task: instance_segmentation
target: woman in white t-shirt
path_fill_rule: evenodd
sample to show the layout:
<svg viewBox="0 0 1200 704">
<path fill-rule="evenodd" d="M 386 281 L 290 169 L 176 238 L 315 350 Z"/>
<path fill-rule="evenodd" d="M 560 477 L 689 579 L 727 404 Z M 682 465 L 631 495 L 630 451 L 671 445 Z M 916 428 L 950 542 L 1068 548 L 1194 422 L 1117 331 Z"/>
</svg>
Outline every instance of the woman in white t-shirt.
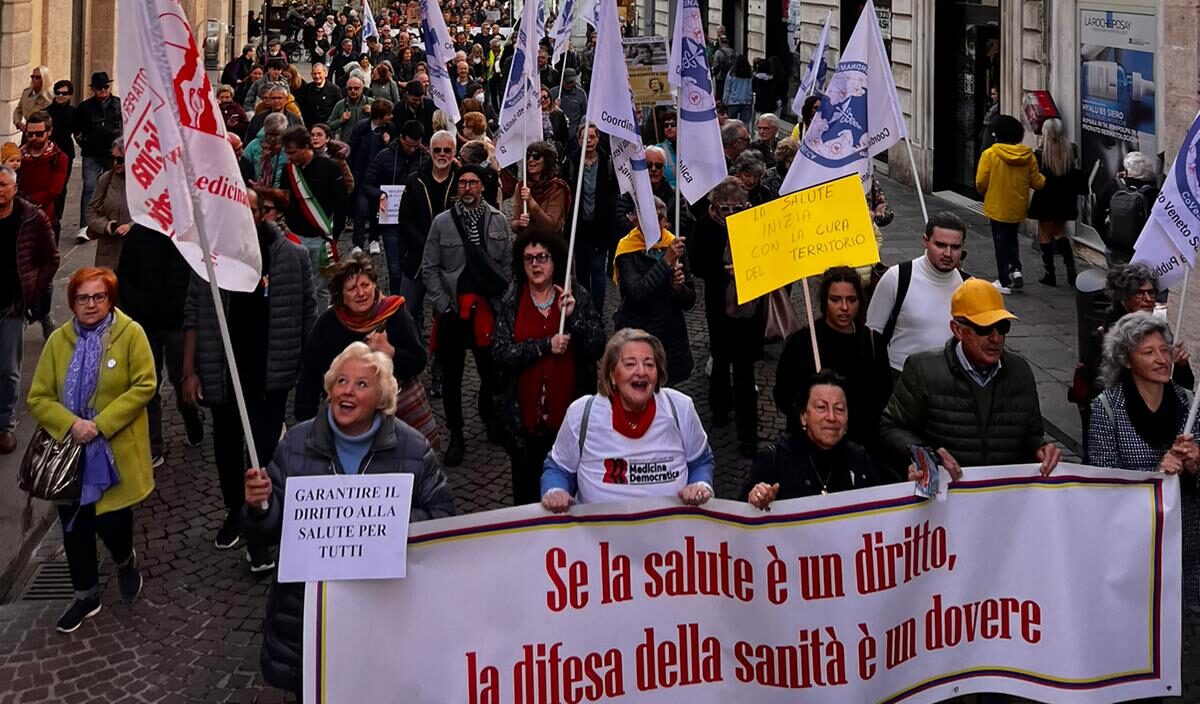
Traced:
<svg viewBox="0 0 1200 704">
<path fill-rule="evenodd" d="M 617 331 L 607 343 L 601 363 L 597 395 L 581 397 L 570 404 L 554 445 L 545 462 L 541 480 L 542 504 L 546 509 L 559 514 L 568 510 L 571 504 L 612 502 L 651 496 L 677 495 L 685 505 L 701 505 L 712 497 L 713 455 L 691 398 L 665 386 L 666 352 L 657 337 L 640 330 L 627 328 Z"/>
</svg>

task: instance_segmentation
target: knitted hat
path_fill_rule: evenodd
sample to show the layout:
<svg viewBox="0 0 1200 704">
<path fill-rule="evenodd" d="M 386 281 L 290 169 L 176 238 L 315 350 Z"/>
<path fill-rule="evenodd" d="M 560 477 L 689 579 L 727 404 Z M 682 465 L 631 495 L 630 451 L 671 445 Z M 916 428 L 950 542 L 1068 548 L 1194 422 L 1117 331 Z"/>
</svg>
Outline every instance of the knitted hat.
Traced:
<svg viewBox="0 0 1200 704">
<path fill-rule="evenodd" d="M 13 142 L 5 142 L 0 147 L 0 163 L 5 162 L 14 157 L 20 158 L 21 154 L 19 146 Z"/>
</svg>

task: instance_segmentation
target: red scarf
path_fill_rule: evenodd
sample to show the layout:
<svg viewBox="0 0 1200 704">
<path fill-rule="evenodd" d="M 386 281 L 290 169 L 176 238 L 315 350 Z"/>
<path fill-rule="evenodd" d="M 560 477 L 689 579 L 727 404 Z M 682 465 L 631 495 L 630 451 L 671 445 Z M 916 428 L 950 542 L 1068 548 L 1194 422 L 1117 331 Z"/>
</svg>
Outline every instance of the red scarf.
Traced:
<svg viewBox="0 0 1200 704">
<path fill-rule="evenodd" d="M 405 305 L 405 297 L 397 295 L 381 297 L 376 303 L 372 310 L 365 314 L 359 315 L 352 312 L 343 305 L 335 306 L 334 310 L 337 317 L 344 327 L 356 333 L 363 334 L 371 333 L 386 325 L 391 316 L 400 310 Z"/>
<path fill-rule="evenodd" d="M 615 396 L 612 400 L 612 417 L 613 429 L 620 434 L 631 439 L 639 439 L 643 437 L 651 426 L 654 419 L 656 408 L 654 397 L 651 397 L 646 407 L 639 412 L 626 411 L 620 401 L 619 396 Z"/>
<path fill-rule="evenodd" d="M 575 382 L 574 359 L 570 349 L 566 353 L 544 355 L 520 373 L 516 389 L 523 427 L 531 434 L 540 430 L 555 434 L 561 425 L 568 406 L 574 398 Z M 559 300 L 557 296 L 547 315 L 537 311 L 527 285 L 521 289 L 514 327 L 514 341 L 519 342 L 549 338 L 557 334 L 560 315 Z"/>
<path fill-rule="evenodd" d="M 494 330 L 494 314 L 486 298 L 473 293 L 467 293 L 457 296 L 458 310 L 458 316 L 461 320 L 470 321 L 476 349 L 491 347 Z M 437 345 L 439 321 L 435 319 L 432 326 L 429 346 L 431 355 L 437 353 Z"/>
</svg>

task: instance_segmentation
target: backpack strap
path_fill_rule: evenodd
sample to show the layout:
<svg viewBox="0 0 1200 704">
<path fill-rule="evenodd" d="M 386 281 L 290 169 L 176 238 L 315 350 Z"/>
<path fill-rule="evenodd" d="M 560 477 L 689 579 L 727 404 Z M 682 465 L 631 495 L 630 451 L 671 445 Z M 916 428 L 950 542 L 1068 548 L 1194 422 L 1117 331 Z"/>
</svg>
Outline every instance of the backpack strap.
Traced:
<svg viewBox="0 0 1200 704">
<path fill-rule="evenodd" d="M 893 307 L 881 335 L 885 347 L 889 345 L 895 331 L 900 313 L 909 288 L 911 284 L 914 263 L 910 260 L 898 264 L 898 283 Z"/>
<path fill-rule="evenodd" d="M 673 400 L 669 394 L 663 392 L 663 395 L 668 401 L 675 425 L 682 437 L 682 431 L 676 406 Z"/>
<path fill-rule="evenodd" d="M 1116 428 L 1116 416 L 1109 400 L 1106 394 L 1102 393 L 1098 396 L 1105 415 L 1112 424 L 1114 429 Z"/>
<path fill-rule="evenodd" d="M 592 395 L 588 399 L 585 405 L 581 420 L 579 437 L 578 442 L 578 446 L 580 458 L 582 458 L 586 439 L 589 420 L 592 409 L 596 396 Z"/>
</svg>

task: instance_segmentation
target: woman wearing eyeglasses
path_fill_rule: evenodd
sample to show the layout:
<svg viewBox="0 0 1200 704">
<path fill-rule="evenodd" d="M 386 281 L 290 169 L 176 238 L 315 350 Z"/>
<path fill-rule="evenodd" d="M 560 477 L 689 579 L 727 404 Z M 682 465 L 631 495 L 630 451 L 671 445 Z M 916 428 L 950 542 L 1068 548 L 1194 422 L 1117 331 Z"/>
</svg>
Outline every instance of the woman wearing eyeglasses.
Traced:
<svg viewBox="0 0 1200 704">
<path fill-rule="evenodd" d="M 133 507 L 146 498 L 154 488 L 146 406 L 155 394 L 157 384 L 152 349 L 141 326 L 115 307 L 118 281 L 110 270 L 90 267 L 78 270 L 68 282 L 68 300 L 75 318 L 52 333 L 40 355 L 27 400 L 32 417 L 57 441 L 69 437 L 82 446 L 82 495 L 77 503 L 57 506 L 75 599 L 57 623 L 57 630 L 68 634 L 101 610 L 101 594 L 96 549 L 97 534 L 113 556 L 120 596 L 125 602 L 136 598 L 143 584 L 134 547 Z"/>
<path fill-rule="evenodd" d="M 95 265 L 115 270 L 119 261 L 123 237 L 128 233 L 133 223 L 126 200 L 124 153 L 123 141 L 119 138 L 111 144 L 112 168 L 100 176 L 85 214 L 89 239 L 97 241 Z"/>
<path fill-rule="evenodd" d="M 511 223 L 513 231 L 518 234 L 531 229 L 542 234 L 562 236 L 567 215 L 572 204 L 570 187 L 557 176 L 558 166 L 558 152 L 554 145 L 547 141 L 538 141 L 529 145 L 526 156 L 527 183 L 518 183 L 511 202 Z"/>
<path fill-rule="evenodd" d="M 526 230 L 513 244 L 513 284 L 497 306 L 493 344 L 493 354 L 499 378 L 504 380 L 497 399 L 499 416 L 504 426 L 505 445 L 511 459 L 514 506 L 540 501 L 540 479 L 544 461 L 556 438 L 568 406 L 575 398 L 596 392 L 596 363 L 605 348 L 605 330 L 600 316 L 590 302 L 586 289 L 576 286 L 565 292 L 566 246 L 562 238 Z M 566 313 L 564 333 L 558 334 L 560 318 Z"/>
</svg>

